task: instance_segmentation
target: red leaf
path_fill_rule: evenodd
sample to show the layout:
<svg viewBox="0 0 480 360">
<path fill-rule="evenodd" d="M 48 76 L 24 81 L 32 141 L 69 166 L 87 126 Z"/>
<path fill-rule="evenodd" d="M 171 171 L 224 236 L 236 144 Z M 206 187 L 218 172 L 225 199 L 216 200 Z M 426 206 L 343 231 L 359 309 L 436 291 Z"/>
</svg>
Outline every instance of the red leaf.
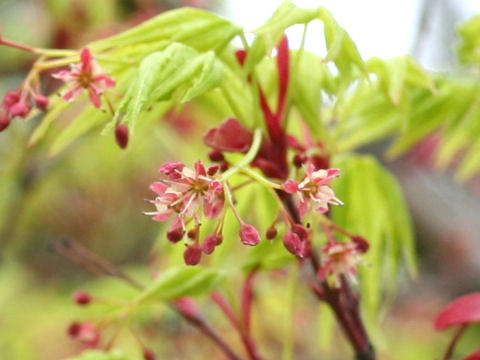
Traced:
<svg viewBox="0 0 480 360">
<path fill-rule="evenodd" d="M 463 359 L 464 360 L 480 360 L 480 349 L 478 349 L 478 350 L 474 352 L 468 356 Z"/>
<path fill-rule="evenodd" d="M 286 36 L 284 36 L 281 41 L 277 49 L 278 50 L 277 63 L 279 86 L 279 93 L 278 100 L 277 115 L 280 121 L 282 121 L 286 105 L 286 99 L 288 87 L 289 79 L 289 49 L 288 40 Z"/>
<path fill-rule="evenodd" d="M 218 128 L 209 129 L 207 133 L 204 137 L 204 143 L 209 146 L 217 150 L 235 152 L 246 152 L 250 148 L 253 137 L 251 131 L 247 128 L 235 118 L 228 118 L 222 122 Z"/>
<path fill-rule="evenodd" d="M 480 293 L 472 293 L 459 298 L 450 303 L 447 307 L 445 307 L 437 317 L 435 321 L 435 329 L 440 330 L 457 325 L 463 325 L 478 322 L 480 322 Z"/>
</svg>

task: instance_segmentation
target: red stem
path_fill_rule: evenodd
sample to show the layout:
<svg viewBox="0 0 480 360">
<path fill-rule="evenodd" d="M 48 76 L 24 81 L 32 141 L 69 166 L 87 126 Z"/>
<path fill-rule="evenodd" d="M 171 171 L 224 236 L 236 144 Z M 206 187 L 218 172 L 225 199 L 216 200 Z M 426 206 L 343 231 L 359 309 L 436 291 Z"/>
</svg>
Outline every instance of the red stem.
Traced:
<svg viewBox="0 0 480 360">
<path fill-rule="evenodd" d="M 247 332 L 244 326 L 240 323 L 231 306 L 221 294 L 215 292 L 211 294 L 212 300 L 217 304 L 227 317 L 238 332 L 240 336 L 248 355 L 250 360 L 263 360 L 262 356 L 259 353 L 256 345 L 253 339 Z"/>
<path fill-rule="evenodd" d="M 19 43 L 14 41 L 8 40 L 2 37 L 1 32 L 0 35 L 0 45 L 4 45 L 10 47 L 19 49 L 25 51 L 34 53 L 35 51 L 35 49 L 33 47 Z"/>
<path fill-rule="evenodd" d="M 256 269 L 253 269 L 248 275 L 243 288 L 242 297 L 242 303 L 243 323 L 246 333 L 250 335 L 251 313 L 252 308 L 253 292 L 253 282 L 254 278 L 257 273 Z"/>
<path fill-rule="evenodd" d="M 454 334 L 454 335 L 451 340 L 444 355 L 443 360 L 449 360 L 451 359 L 457 343 L 460 338 L 468 326 L 468 323 L 464 325 L 460 326 Z"/>
</svg>

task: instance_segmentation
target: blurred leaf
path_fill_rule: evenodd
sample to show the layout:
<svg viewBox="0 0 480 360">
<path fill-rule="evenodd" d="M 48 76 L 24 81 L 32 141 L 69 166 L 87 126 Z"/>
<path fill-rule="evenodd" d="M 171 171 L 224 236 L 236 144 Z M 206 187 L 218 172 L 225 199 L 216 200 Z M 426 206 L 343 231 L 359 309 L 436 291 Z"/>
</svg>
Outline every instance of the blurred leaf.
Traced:
<svg viewBox="0 0 480 360">
<path fill-rule="evenodd" d="M 139 302 L 152 300 L 157 301 L 165 301 L 174 299 L 185 296 L 194 296 L 209 293 L 224 280 L 224 274 L 217 270 L 209 268 L 184 266 L 182 267 L 173 267 L 168 269 L 161 273 L 157 279 L 136 299 Z"/>
<path fill-rule="evenodd" d="M 101 350 L 87 350 L 80 355 L 78 356 L 68 358 L 67 360 L 128 360 L 127 357 L 120 352 L 119 351 L 105 352 Z"/>
<path fill-rule="evenodd" d="M 404 262 L 411 275 L 416 275 L 416 255 L 414 246 L 413 233 L 407 208 L 403 198 L 401 190 L 394 177 L 372 157 L 351 155 L 347 157 L 336 159 L 334 166 L 342 169 L 342 176 L 336 180 L 334 187 L 337 195 L 346 205 L 342 207 L 334 207 L 333 212 L 333 217 L 336 222 L 350 231 L 363 236 L 370 242 L 370 249 L 364 258 L 373 266 L 360 268 L 362 288 L 368 312 L 372 318 L 379 308 L 382 292 L 394 290 L 398 272 L 398 264 Z"/>
<path fill-rule="evenodd" d="M 438 315 L 435 320 L 435 329 L 438 331 L 453 326 L 458 326 L 471 324 L 480 322 L 480 293 L 470 293 L 472 294 L 465 295 L 448 304 Z"/>
<path fill-rule="evenodd" d="M 167 45 L 176 42 L 183 43 L 200 51 L 214 50 L 219 52 L 229 43 L 231 39 L 242 31 L 242 28 L 225 19 L 206 11 L 190 8 L 182 8 L 163 13 L 131 29 L 114 36 L 94 42 L 89 45 L 94 52 L 101 51 L 111 48 L 125 48 L 142 44 L 167 42 Z"/>
<path fill-rule="evenodd" d="M 480 40 L 478 35 L 480 34 L 480 15 L 477 15 L 472 18 L 459 26 L 457 31 L 460 39 L 460 42 L 457 49 L 460 61 L 466 65 L 473 65 L 480 66 Z"/>
</svg>

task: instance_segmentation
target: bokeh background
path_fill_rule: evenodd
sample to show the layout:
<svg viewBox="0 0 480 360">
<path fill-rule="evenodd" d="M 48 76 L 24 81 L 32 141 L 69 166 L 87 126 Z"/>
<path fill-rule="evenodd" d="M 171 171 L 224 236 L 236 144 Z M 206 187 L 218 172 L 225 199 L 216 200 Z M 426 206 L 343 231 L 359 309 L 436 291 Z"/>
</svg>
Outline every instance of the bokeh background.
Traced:
<svg viewBox="0 0 480 360">
<path fill-rule="evenodd" d="M 140 276 L 149 276 L 149 266 L 162 261 L 165 241 L 160 235 L 162 226 L 141 213 L 149 207 L 143 199 L 151 197 L 147 186 L 156 179 L 156 170 L 165 160 L 206 158 L 207 149 L 201 146 L 201 136 L 208 125 L 208 115 L 195 108 L 187 107 L 167 113 L 156 125 L 140 128 L 126 151 L 119 150 L 112 139 L 92 131 L 56 157 L 48 157 L 49 137 L 34 147 L 27 147 L 28 138 L 38 119 L 27 122 L 16 121 L 6 132 L 0 133 L 0 359 L 50 360 L 63 359 L 83 349 L 66 335 L 66 329 L 72 320 L 94 318 L 102 309 L 82 310 L 71 302 L 72 291 L 83 289 L 106 295 L 128 293 L 129 289 L 117 280 L 95 276 L 53 248 L 58 240 L 73 239 L 118 266 Z M 382 359 L 439 359 L 451 333 L 434 333 L 433 318 L 444 305 L 456 296 L 480 289 L 480 176 L 462 184 L 456 183 L 450 170 L 439 172 L 433 167 L 433 155 L 439 140 L 433 134 L 403 157 L 387 164 L 397 176 L 404 189 L 415 225 L 421 274 L 417 280 L 401 279 L 397 296 L 382 310 L 379 327 L 373 333 Z M 271 0 L 254 1 L 200 0 L 0 0 L 0 23 L 5 37 L 37 46 L 63 48 L 78 48 L 87 42 L 123 30 L 170 8 L 187 5 L 205 8 L 232 19 L 249 30 L 261 25 L 282 1 Z M 372 56 L 387 58 L 408 53 L 431 71 L 463 73 L 455 58 L 455 29 L 458 24 L 480 11 L 480 2 L 464 0 L 355 1 L 344 0 L 308 1 L 294 1 L 304 7 L 326 6 L 351 35 L 365 60 Z M 144 312 L 131 327 L 165 359 L 208 359 L 221 358 L 201 336 L 167 309 L 160 307 L 153 312 Z M 305 289 L 299 289 L 294 329 L 298 359 L 344 359 L 349 350 L 338 329 L 325 331 L 326 315 Z M 258 303 L 256 331 L 271 358 L 278 358 L 282 345 L 280 315 L 286 311 L 282 301 L 284 278 L 280 272 L 259 280 L 263 295 Z M 28 53 L 0 47 L 0 96 L 19 86 L 33 59 Z M 323 47 L 322 25 L 310 27 L 306 49 L 319 53 Z M 137 341 L 128 331 L 123 331 L 117 340 L 135 360 L 139 355 Z M 472 326 L 460 344 L 459 353 L 478 347 L 479 329 Z M 211 316 L 233 342 L 237 341 L 215 309 L 210 309 Z M 381 155 L 387 144 L 380 143 L 361 149 L 384 160 Z M 301 29 L 291 28 L 288 34 L 294 48 L 300 44 Z M 56 84 L 45 78 L 45 92 L 55 91 Z M 67 119 L 54 126 L 67 126 Z"/>
</svg>

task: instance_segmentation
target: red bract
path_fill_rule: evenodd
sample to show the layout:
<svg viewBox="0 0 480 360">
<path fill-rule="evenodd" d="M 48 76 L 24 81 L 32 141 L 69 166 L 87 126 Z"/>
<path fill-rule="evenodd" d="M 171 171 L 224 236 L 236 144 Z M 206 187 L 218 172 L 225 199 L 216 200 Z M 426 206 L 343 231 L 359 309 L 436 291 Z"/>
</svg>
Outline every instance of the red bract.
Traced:
<svg viewBox="0 0 480 360">
<path fill-rule="evenodd" d="M 205 144 L 216 150 L 231 152 L 246 152 L 250 147 L 252 142 L 253 136 L 250 130 L 234 118 L 228 118 L 221 123 L 219 127 L 210 129 L 204 137 Z"/>
<path fill-rule="evenodd" d="M 480 360 L 480 349 L 476 351 L 463 359 L 464 360 Z"/>
<path fill-rule="evenodd" d="M 473 293 L 460 297 L 449 304 L 440 312 L 435 321 L 435 329 L 438 331 L 452 326 L 463 325 L 480 322 L 480 293 Z"/>
<path fill-rule="evenodd" d="M 77 97 L 85 90 L 88 90 L 91 101 L 95 107 L 100 108 L 101 104 L 100 96 L 102 95 L 104 91 L 115 86 L 115 80 L 103 73 L 98 63 L 93 58 L 91 51 L 87 47 L 81 51 L 81 62 L 71 66 L 70 70 L 64 70 L 54 74 L 52 76 L 65 82 L 71 86 L 71 87 L 63 96 L 65 100 L 72 101 Z"/>
</svg>

